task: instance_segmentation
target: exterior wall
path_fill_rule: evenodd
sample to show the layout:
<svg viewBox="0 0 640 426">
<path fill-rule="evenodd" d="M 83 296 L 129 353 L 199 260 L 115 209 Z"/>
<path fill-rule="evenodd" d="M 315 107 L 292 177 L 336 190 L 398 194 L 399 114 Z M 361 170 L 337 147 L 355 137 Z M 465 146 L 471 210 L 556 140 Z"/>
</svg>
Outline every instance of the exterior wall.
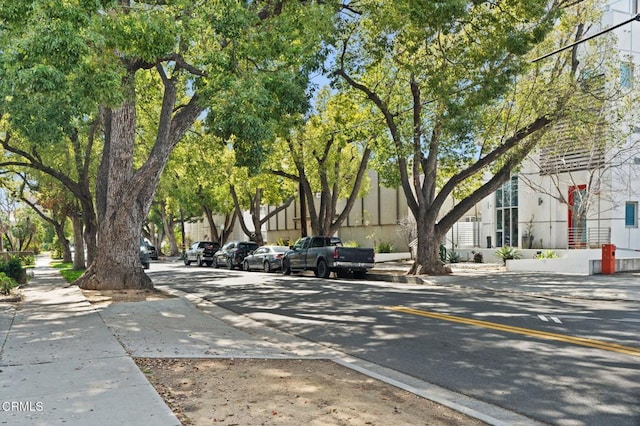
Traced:
<svg viewBox="0 0 640 426">
<path fill-rule="evenodd" d="M 396 251 L 408 251 L 408 243 L 397 233 L 397 223 L 409 214 L 407 205 L 401 189 L 387 188 L 381 185 L 375 172 L 369 170 L 370 190 L 364 197 L 357 199 L 347 219 L 340 228 L 336 235 L 345 242 L 354 242 L 363 247 L 373 247 L 380 242 L 391 243 Z M 268 221 L 266 229 L 267 240 L 273 242 L 280 240 L 293 242 L 301 236 L 299 201 L 295 201 L 291 206 Z M 346 200 L 340 200 L 337 207 L 339 212 L 344 207 Z M 307 218 L 308 229 L 306 233 L 311 234 L 309 218 Z M 316 207 L 319 207 L 319 200 L 316 199 Z"/>
<path fill-rule="evenodd" d="M 198 221 L 191 223 L 185 223 L 185 238 L 187 247 L 192 243 L 196 241 L 205 241 L 211 239 L 210 231 L 207 219 L 203 218 Z M 237 240 L 247 240 L 248 238 L 242 231 L 240 226 L 237 222 L 228 240 L 230 241 Z M 216 215 L 214 218 L 216 224 L 224 224 L 224 216 Z M 245 221 L 252 227 L 250 220 L 251 220 L 250 215 L 246 212 L 244 212 Z M 264 229 L 263 234 L 264 236 Z"/>
<path fill-rule="evenodd" d="M 602 186 L 593 196 L 586 220 L 588 246 L 596 247 L 603 243 L 612 243 L 619 247 L 634 249 L 640 248 L 640 228 L 625 226 L 625 203 L 640 201 L 640 123 L 640 117 L 631 115 L 619 131 L 626 133 L 628 128 L 635 129 L 621 149 L 607 153 L 607 164 L 601 171 Z M 591 180 L 588 172 L 582 171 L 560 174 L 552 177 L 540 175 L 533 161 L 524 162 L 519 174 L 527 179 L 519 179 L 518 226 L 519 241 L 510 244 L 521 249 L 529 247 L 528 241 L 524 236 L 530 233 L 533 237 L 531 247 L 538 249 L 564 249 L 570 247 L 568 223 L 568 205 L 558 200 L 558 195 L 568 199 L 569 188 L 575 185 L 588 184 Z M 623 62 L 633 63 L 635 72 L 631 82 L 635 85 L 640 84 L 638 77 L 640 68 L 640 26 L 631 23 L 614 30 L 618 40 L 618 48 Z M 609 27 L 626 20 L 638 13 L 636 0 L 619 0 L 606 5 L 601 28 Z M 481 229 L 483 243 L 490 237 L 494 247 L 496 236 L 496 203 L 495 194 L 480 202 L 483 221 Z M 525 185 L 526 180 L 533 182 L 531 186 Z"/>
<path fill-rule="evenodd" d="M 511 245 L 518 248 L 547 249 L 563 249 L 570 248 L 568 218 L 569 205 L 559 200 L 568 198 L 570 187 L 580 185 L 587 185 L 591 178 L 586 171 L 564 173 L 554 176 L 553 180 L 548 176 L 542 176 L 537 173 L 531 161 L 523 165 L 520 174 L 526 174 L 526 179 L 519 179 L 519 190 L 518 205 L 519 215 L 518 228 L 520 237 L 518 243 Z M 635 164 L 635 158 L 640 159 L 640 150 L 637 156 L 633 156 L 620 166 L 609 166 L 601 170 L 601 190 L 592 192 L 589 196 L 591 205 L 587 213 L 586 223 L 587 239 L 585 246 L 598 247 L 603 243 L 612 243 L 617 246 L 633 249 L 640 248 L 640 227 L 625 227 L 625 202 L 640 202 L 640 164 Z M 496 222 L 495 194 L 481 201 L 483 223 L 481 229 L 483 242 L 488 235 L 495 242 Z M 639 145 L 640 135 L 631 135 L 630 144 Z M 531 247 L 525 235 L 532 235 Z M 640 222 L 640 218 L 636 218 L 636 223 Z"/>
</svg>

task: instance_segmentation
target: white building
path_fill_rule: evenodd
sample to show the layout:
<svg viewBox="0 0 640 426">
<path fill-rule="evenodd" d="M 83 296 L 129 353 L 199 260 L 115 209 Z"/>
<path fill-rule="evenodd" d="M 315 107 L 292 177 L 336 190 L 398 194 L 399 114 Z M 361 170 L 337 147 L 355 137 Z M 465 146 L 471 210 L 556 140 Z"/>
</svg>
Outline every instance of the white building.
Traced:
<svg viewBox="0 0 640 426">
<path fill-rule="evenodd" d="M 499 247 L 508 245 L 524 249 L 565 249 L 596 248 L 605 243 L 611 243 L 622 249 L 640 249 L 640 231 L 638 227 L 640 192 L 640 113 L 631 113 L 620 126 L 618 137 L 622 144 L 614 148 L 596 141 L 604 136 L 596 134 L 592 145 L 585 144 L 579 147 L 559 139 L 553 148 L 542 148 L 532 155 L 519 172 L 493 196 L 487 198 L 481 204 L 483 221 L 482 234 L 492 240 L 492 246 Z M 630 90 L 639 84 L 633 77 L 640 67 L 640 22 L 634 21 L 615 30 L 621 59 L 620 85 Z M 637 0 L 619 0 L 611 3 L 606 9 L 603 19 L 603 29 L 628 20 L 637 15 Z"/>
</svg>

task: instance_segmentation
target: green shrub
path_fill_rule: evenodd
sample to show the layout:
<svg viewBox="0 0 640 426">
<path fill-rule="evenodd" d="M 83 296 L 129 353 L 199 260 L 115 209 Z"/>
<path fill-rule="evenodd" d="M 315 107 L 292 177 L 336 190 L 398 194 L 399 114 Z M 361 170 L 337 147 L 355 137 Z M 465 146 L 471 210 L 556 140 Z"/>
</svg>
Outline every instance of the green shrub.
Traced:
<svg viewBox="0 0 640 426">
<path fill-rule="evenodd" d="M 391 243 L 387 242 L 381 242 L 376 245 L 376 252 L 379 253 L 391 253 L 393 249 L 393 245 Z"/>
<path fill-rule="evenodd" d="M 21 256 L 21 263 L 23 266 L 31 266 L 35 265 L 35 256 L 33 255 L 23 255 L 25 256 Z"/>
<path fill-rule="evenodd" d="M 504 246 L 500 248 L 495 252 L 495 255 L 503 260 L 503 264 L 506 265 L 506 261 L 512 259 L 520 259 L 521 255 L 520 252 L 516 249 L 512 247 L 508 246 Z"/>
<path fill-rule="evenodd" d="M 535 255 L 535 259 L 545 259 L 558 258 L 558 256 L 555 252 L 554 250 L 544 250 L 546 251 L 539 252 Z"/>
<path fill-rule="evenodd" d="M 20 258 L 16 256 L 11 256 L 8 261 L 0 260 L 0 273 L 4 273 L 7 276 L 14 280 L 18 283 L 26 283 L 26 272 L 23 267 Z"/>
<path fill-rule="evenodd" d="M 8 295 L 11 293 L 12 289 L 16 287 L 17 286 L 17 282 L 13 279 L 5 274 L 4 272 L 0 272 L 0 293 L 4 295 Z"/>
<path fill-rule="evenodd" d="M 359 247 L 359 243 L 356 241 L 345 241 L 347 242 L 343 242 L 343 246 L 346 247 L 350 247 L 357 248 Z"/>
<path fill-rule="evenodd" d="M 451 263 L 459 263 L 461 259 L 461 258 L 460 254 L 453 250 L 452 250 L 448 253 L 447 258 L 448 262 Z"/>
</svg>

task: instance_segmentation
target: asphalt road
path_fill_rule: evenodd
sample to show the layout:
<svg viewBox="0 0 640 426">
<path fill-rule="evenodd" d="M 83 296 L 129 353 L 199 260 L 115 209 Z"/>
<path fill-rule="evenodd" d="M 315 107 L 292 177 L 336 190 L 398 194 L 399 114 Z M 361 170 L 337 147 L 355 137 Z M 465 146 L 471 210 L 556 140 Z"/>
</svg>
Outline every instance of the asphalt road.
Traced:
<svg viewBox="0 0 640 426">
<path fill-rule="evenodd" d="M 188 267 L 180 263 L 166 264 L 154 263 L 148 273 L 157 285 L 166 285 L 190 293 L 194 293 L 229 310 L 251 317 L 268 325 L 346 353 L 550 424 L 571 425 L 640 425 L 640 303 L 543 298 L 507 293 L 497 293 L 474 289 L 317 278 L 208 268 Z"/>
</svg>

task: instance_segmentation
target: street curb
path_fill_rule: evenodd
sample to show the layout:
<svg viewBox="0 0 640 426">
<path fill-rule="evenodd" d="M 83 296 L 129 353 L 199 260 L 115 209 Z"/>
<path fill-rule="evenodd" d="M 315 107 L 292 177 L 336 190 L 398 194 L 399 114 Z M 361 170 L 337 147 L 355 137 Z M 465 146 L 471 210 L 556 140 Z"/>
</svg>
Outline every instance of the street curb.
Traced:
<svg viewBox="0 0 640 426">
<path fill-rule="evenodd" d="M 365 279 L 369 280 L 408 284 L 425 284 L 425 282 L 422 278 L 414 276 L 410 276 L 399 274 L 387 274 L 367 273 Z"/>
</svg>

